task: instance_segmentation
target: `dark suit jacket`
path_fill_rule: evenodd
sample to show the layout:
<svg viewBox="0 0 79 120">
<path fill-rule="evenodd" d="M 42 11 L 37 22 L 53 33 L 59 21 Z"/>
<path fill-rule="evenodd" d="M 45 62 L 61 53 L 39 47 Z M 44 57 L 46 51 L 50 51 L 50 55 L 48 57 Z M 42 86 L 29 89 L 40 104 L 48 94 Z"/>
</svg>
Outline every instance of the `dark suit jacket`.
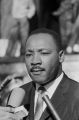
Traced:
<svg viewBox="0 0 79 120">
<path fill-rule="evenodd" d="M 70 79 L 64 74 L 63 78 L 55 92 L 51 99 L 51 101 L 54 107 L 59 115 L 61 119 L 62 120 L 79 120 L 79 83 L 75 81 Z M 34 102 L 35 88 L 32 82 L 29 83 L 22 86 L 22 87 L 26 92 L 26 97 L 24 99 L 22 104 L 26 105 L 25 106 L 29 111 L 29 120 L 34 120 Z M 46 108 L 41 117 L 40 120 L 53 120 L 53 118 L 49 110 L 47 109 L 49 108 Z"/>
</svg>

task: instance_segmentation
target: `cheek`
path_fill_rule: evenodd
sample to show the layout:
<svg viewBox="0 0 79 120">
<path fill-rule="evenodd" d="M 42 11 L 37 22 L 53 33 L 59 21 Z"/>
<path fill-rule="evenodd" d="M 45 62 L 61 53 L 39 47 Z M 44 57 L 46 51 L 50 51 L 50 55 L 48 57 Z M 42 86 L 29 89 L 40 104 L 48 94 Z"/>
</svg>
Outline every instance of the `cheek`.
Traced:
<svg viewBox="0 0 79 120">
<path fill-rule="evenodd" d="M 50 59 L 46 59 L 44 64 L 46 69 L 47 69 L 48 72 L 50 72 L 50 71 L 55 69 L 56 67 L 57 65 L 58 67 L 59 61 L 59 60 L 57 56 L 53 56 L 55 57 L 51 57 Z"/>
<path fill-rule="evenodd" d="M 27 60 L 25 60 L 25 64 L 28 71 L 29 71 L 30 67 L 30 62 Z"/>
</svg>

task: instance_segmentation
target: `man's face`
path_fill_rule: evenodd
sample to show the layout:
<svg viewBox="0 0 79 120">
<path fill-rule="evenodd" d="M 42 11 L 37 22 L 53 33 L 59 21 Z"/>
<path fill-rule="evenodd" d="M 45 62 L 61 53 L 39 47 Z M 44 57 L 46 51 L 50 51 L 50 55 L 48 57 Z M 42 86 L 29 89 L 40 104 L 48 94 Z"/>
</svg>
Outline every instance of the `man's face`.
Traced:
<svg viewBox="0 0 79 120">
<path fill-rule="evenodd" d="M 59 66 L 61 60 L 60 59 L 59 52 L 57 52 L 57 48 L 55 43 L 51 35 L 44 33 L 38 33 L 40 34 L 35 34 L 30 36 L 27 41 L 26 46 L 26 50 L 25 59 L 26 65 L 28 72 L 32 79 L 34 81 L 40 84 L 44 84 L 48 82 L 52 79 L 53 80 L 56 76 L 58 74 Z"/>
</svg>

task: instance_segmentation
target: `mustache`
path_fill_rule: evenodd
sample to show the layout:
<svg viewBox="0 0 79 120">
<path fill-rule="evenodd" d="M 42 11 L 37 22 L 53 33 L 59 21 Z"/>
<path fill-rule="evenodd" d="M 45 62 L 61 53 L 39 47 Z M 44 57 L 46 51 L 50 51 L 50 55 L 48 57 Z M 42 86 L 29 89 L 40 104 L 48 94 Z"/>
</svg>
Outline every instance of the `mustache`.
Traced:
<svg viewBox="0 0 79 120">
<path fill-rule="evenodd" d="M 34 66 L 29 70 L 32 72 L 34 72 L 36 70 L 41 71 L 45 71 L 45 68 L 43 68 L 39 66 Z"/>
</svg>

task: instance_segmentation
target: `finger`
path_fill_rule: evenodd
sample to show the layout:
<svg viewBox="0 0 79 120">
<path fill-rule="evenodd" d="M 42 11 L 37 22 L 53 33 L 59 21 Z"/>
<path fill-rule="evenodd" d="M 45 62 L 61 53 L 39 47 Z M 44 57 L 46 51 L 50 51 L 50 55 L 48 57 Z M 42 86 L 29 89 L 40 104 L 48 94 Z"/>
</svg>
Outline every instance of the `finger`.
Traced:
<svg viewBox="0 0 79 120">
<path fill-rule="evenodd" d="M 4 107 L 0 106 L 0 110 L 8 112 L 14 112 L 16 110 L 14 108 L 10 107 Z"/>
<path fill-rule="evenodd" d="M 0 120 L 18 120 L 18 118 L 12 113 L 7 112 L 3 112 L 1 113 L 0 114 Z"/>
<path fill-rule="evenodd" d="M 13 120 L 21 120 L 23 118 L 15 114 L 10 113 L 9 116 L 10 114 L 10 119 Z"/>
</svg>

